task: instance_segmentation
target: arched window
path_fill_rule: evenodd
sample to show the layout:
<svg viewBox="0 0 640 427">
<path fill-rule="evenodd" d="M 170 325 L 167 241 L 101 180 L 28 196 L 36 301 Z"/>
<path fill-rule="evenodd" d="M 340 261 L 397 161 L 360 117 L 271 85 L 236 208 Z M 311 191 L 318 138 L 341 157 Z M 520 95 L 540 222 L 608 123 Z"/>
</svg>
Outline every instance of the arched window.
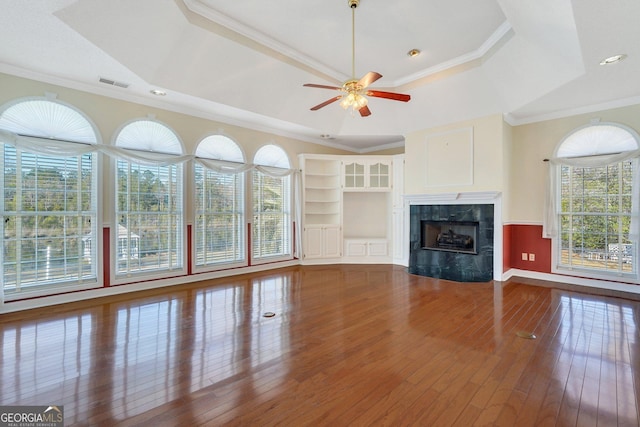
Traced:
<svg viewBox="0 0 640 427">
<path fill-rule="evenodd" d="M 50 98 L 20 99 L 0 108 L 0 161 L 3 173 L 0 177 L 0 209 L 2 237 L 0 299 L 10 300 L 98 286 L 97 179 L 97 155 L 92 146 L 98 142 L 96 129 L 84 115 L 70 106 Z"/>
<path fill-rule="evenodd" d="M 115 261 L 116 280 L 122 280 L 133 274 L 164 274 L 168 271 L 184 270 L 183 167 L 181 161 L 182 145 L 175 133 L 165 125 L 154 120 L 147 119 L 134 121 L 121 128 L 115 139 L 115 144 L 122 152 L 116 163 L 115 217 L 117 221 L 117 227 L 112 231 L 113 251 Z"/>
<path fill-rule="evenodd" d="M 635 279 L 638 271 L 637 230 L 638 192 L 638 157 L 640 142 L 637 133 L 627 127 L 610 123 L 599 123 L 578 129 L 567 136 L 558 145 L 552 162 L 555 185 L 555 224 L 547 228 L 558 231 L 549 233 L 554 240 L 554 267 L 557 272 L 578 274 L 589 277 L 618 277 L 625 276 Z"/>
<path fill-rule="evenodd" d="M 246 265 L 245 221 L 245 173 L 246 167 L 243 153 L 238 145 L 228 137 L 221 135 L 212 135 L 202 140 L 196 149 L 195 178 L 195 235 L 194 244 L 196 268 Z"/>
<path fill-rule="evenodd" d="M 262 261 L 291 258 L 293 253 L 292 242 L 292 219 L 291 208 L 292 204 L 290 163 L 285 151 L 280 147 L 273 145 L 265 145 L 258 150 L 254 158 L 254 164 L 258 167 L 253 171 L 252 184 L 253 214 L 252 235 L 252 260 Z"/>
</svg>

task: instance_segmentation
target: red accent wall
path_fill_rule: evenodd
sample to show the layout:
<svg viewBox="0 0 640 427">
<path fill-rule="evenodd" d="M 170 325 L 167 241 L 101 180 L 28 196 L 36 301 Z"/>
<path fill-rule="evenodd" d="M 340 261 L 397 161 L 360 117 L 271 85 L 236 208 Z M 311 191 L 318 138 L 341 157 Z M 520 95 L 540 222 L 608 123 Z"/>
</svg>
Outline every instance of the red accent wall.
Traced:
<svg viewBox="0 0 640 427">
<path fill-rule="evenodd" d="M 542 237 L 542 225 L 525 225 L 511 224 L 503 226 L 504 246 L 503 267 L 505 271 L 511 268 L 547 273 L 551 273 L 551 239 L 546 239 Z M 528 261 L 529 254 L 534 254 L 536 260 Z M 522 260 L 522 253 L 527 253 L 527 260 Z"/>
<path fill-rule="evenodd" d="M 103 266 L 103 287 L 110 287 L 110 229 L 109 227 L 103 227 L 103 237 L 102 241 L 103 245 L 103 255 L 104 259 Z"/>
<path fill-rule="evenodd" d="M 192 238 L 193 240 L 192 231 L 192 225 L 188 224 L 187 227 L 187 274 L 192 276 L 193 272 L 193 253 Z"/>
<path fill-rule="evenodd" d="M 511 240 L 512 240 L 511 236 L 512 226 L 504 226 L 503 229 L 503 273 L 507 271 L 512 268 L 511 253 Z"/>
</svg>

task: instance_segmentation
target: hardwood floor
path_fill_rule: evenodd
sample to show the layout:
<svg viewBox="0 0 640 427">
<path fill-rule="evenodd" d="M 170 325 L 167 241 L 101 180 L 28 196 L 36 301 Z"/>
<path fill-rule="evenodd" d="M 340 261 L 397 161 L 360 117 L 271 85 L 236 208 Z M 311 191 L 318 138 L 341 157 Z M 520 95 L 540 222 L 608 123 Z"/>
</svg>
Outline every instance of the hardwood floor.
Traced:
<svg viewBox="0 0 640 427">
<path fill-rule="evenodd" d="M 640 302 L 512 281 L 505 283 L 456 283 L 409 275 L 399 266 L 340 266 L 294 267 L 293 268 L 17 313 L 1 315 L 0 405 L 64 405 L 65 425 L 139 426 L 244 425 L 312 425 L 539 426 L 639 426 L 640 385 Z M 536 339 L 521 338 L 517 332 L 535 333 Z M 275 317 L 263 317 L 264 312 L 275 312 Z"/>
</svg>

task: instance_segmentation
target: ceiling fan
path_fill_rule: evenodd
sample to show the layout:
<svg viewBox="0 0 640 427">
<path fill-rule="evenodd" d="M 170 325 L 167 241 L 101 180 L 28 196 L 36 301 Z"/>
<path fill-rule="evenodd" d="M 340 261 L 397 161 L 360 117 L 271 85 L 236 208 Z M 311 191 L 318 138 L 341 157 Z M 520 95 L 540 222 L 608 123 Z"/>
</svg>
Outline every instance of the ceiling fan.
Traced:
<svg viewBox="0 0 640 427">
<path fill-rule="evenodd" d="M 366 96 L 382 98 L 405 102 L 410 101 L 410 95 L 367 89 L 368 86 L 382 77 L 379 73 L 371 71 L 358 80 L 355 76 L 355 10 L 359 4 L 359 0 L 347 0 L 352 12 L 352 79 L 346 81 L 341 87 L 307 83 L 302 86 L 309 87 L 337 90 L 344 93 L 334 97 L 311 108 L 313 112 L 341 99 L 340 104 L 345 110 L 350 108 L 354 111 L 359 111 L 360 115 L 364 117 L 371 115 Z"/>
</svg>

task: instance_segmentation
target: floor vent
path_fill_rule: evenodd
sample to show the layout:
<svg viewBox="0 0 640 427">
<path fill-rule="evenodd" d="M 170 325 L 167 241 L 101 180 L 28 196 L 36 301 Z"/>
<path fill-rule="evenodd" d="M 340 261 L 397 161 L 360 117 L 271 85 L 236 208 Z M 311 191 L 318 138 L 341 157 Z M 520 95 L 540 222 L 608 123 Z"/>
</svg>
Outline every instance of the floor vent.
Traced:
<svg viewBox="0 0 640 427">
<path fill-rule="evenodd" d="M 102 83 L 119 87 L 124 88 L 128 88 L 130 84 L 122 82 L 121 82 L 106 78 L 100 77 L 98 82 Z"/>
</svg>

